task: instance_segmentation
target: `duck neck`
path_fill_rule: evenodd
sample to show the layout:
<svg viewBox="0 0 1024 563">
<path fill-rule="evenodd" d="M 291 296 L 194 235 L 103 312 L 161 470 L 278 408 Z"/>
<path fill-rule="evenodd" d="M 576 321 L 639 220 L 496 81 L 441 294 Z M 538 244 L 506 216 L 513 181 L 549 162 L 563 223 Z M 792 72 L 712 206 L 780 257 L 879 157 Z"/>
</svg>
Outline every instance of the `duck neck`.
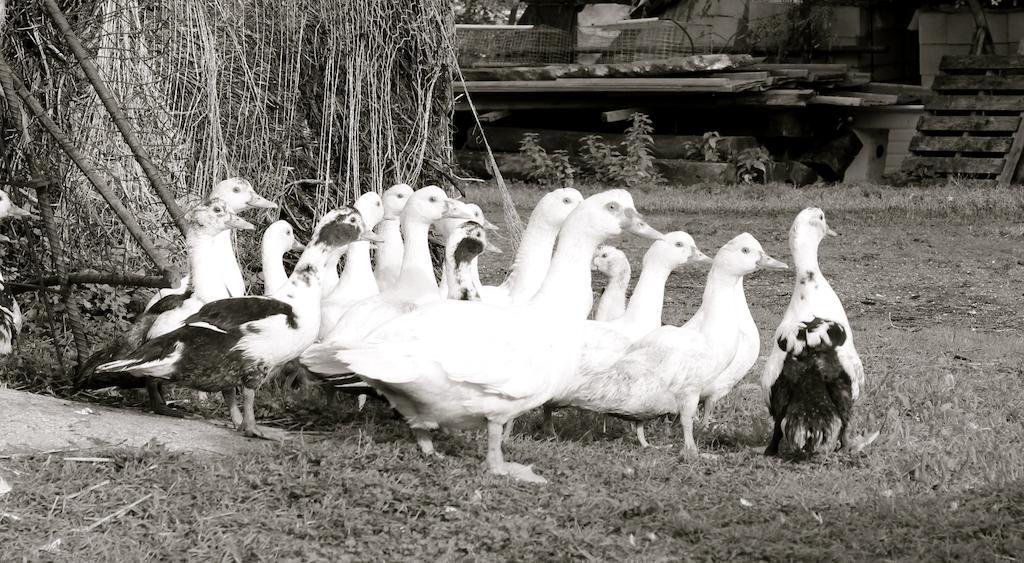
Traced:
<svg viewBox="0 0 1024 563">
<path fill-rule="evenodd" d="M 694 316 L 703 319 L 700 329 L 703 334 L 719 333 L 727 327 L 738 328 L 744 319 L 750 317 L 743 288 L 743 276 L 739 276 L 733 273 L 725 272 L 713 265 L 708 277 L 707 284 L 704 291 L 702 304 Z"/>
<path fill-rule="evenodd" d="M 653 330 L 661 326 L 664 302 L 665 285 L 672 270 L 656 263 L 648 263 L 644 265 L 623 317 L 626 322 L 639 326 L 648 327 Z"/>
<path fill-rule="evenodd" d="M 513 302 L 518 302 L 528 300 L 535 295 L 543 283 L 550 267 L 552 259 L 552 251 L 558 234 L 558 230 L 539 223 L 535 225 L 531 223 L 525 231 L 512 266 L 512 270 L 504 284 L 508 289 Z"/>
<path fill-rule="evenodd" d="M 568 316 L 583 319 L 587 318 L 593 305 L 591 270 L 591 260 L 598 246 L 603 242 L 603 238 L 588 236 L 575 236 L 570 233 L 559 238 L 547 275 L 535 296 L 530 300 L 531 304 L 540 305 L 546 309 L 564 311 Z"/>
<path fill-rule="evenodd" d="M 314 244 L 307 247 L 300 258 L 287 282 L 272 293 L 271 297 L 290 304 L 296 309 L 296 313 L 304 317 L 309 314 L 316 314 L 315 323 L 318 327 L 322 287 L 322 277 L 327 265 L 333 255 L 339 255 L 341 251 L 335 251 L 321 244 Z M 311 267 L 312 275 L 308 274 Z"/>
<path fill-rule="evenodd" d="M 616 316 L 623 312 L 629 280 L 631 272 L 628 267 L 614 271 L 609 273 L 608 280 L 598 305 L 598 309 L 596 317 L 603 318 L 610 316 Z"/>
<path fill-rule="evenodd" d="M 404 254 L 402 262 L 402 267 L 398 282 L 403 291 L 410 291 L 418 294 L 421 293 L 438 292 L 439 288 L 433 270 L 428 241 L 429 223 L 414 221 L 403 221 L 401 228 L 404 240 Z"/>
<path fill-rule="evenodd" d="M 341 282 L 346 286 L 355 283 L 363 284 L 370 283 L 376 284 L 372 268 L 370 254 L 370 242 L 361 240 L 350 243 L 346 252 L 345 266 L 340 277 Z"/>
<path fill-rule="evenodd" d="M 457 261 L 454 256 L 447 256 L 445 263 L 445 271 L 447 287 L 447 298 L 452 300 L 475 301 L 480 301 L 480 285 L 476 271 L 477 256 L 468 261 Z"/>
<path fill-rule="evenodd" d="M 790 242 L 790 248 L 795 270 L 799 276 L 808 272 L 820 273 L 818 258 L 819 241 L 805 235 L 803 236 L 794 237 Z"/>
<path fill-rule="evenodd" d="M 217 235 L 210 235 L 202 233 L 194 233 L 189 235 L 186 240 L 191 276 L 193 295 L 203 303 L 227 297 L 228 290 L 224 285 L 224 280 L 216 274 L 224 267 L 224 251 L 220 237 L 226 234 L 230 236 L 230 232 L 223 232 Z M 230 237 L 228 241 L 230 247 Z M 233 257 L 233 247 L 231 251 Z"/>
<path fill-rule="evenodd" d="M 288 277 L 283 262 L 284 251 L 271 245 L 264 244 L 261 250 L 262 269 L 264 280 L 264 295 L 269 295 L 288 281 Z"/>
<path fill-rule="evenodd" d="M 399 219 L 388 219 L 382 221 L 378 224 L 377 231 L 383 240 L 378 246 L 377 253 L 377 262 L 378 268 L 382 267 L 386 268 L 390 267 L 397 268 L 401 266 L 403 260 L 404 246 Z"/>
</svg>

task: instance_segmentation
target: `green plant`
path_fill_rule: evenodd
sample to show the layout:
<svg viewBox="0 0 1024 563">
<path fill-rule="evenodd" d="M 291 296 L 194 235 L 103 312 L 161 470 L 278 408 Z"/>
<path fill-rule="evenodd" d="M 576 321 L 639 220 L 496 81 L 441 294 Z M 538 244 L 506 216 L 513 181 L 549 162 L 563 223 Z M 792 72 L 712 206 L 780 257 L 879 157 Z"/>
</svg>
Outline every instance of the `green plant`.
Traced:
<svg viewBox="0 0 1024 563">
<path fill-rule="evenodd" d="M 572 186 L 576 172 L 575 167 L 571 164 L 568 151 L 562 150 L 557 150 L 550 154 L 539 144 L 539 135 L 535 133 L 526 133 L 520 143 L 520 152 L 527 160 L 527 172 L 530 179 L 542 183 L 555 183 L 567 186 Z"/>
<path fill-rule="evenodd" d="M 591 135 L 582 138 L 579 156 L 583 165 L 583 169 L 589 177 L 598 182 L 618 183 L 620 176 L 618 172 L 623 162 L 623 155 L 606 142 L 598 135 Z"/>
<path fill-rule="evenodd" d="M 716 131 L 704 132 L 701 147 L 701 153 L 705 162 L 721 162 L 722 158 L 721 153 L 718 148 L 718 144 L 721 139 L 721 135 Z"/>
<path fill-rule="evenodd" d="M 632 186 L 642 183 L 658 183 L 662 180 L 655 168 L 652 152 L 654 127 L 650 117 L 642 113 L 636 112 L 633 116 L 632 124 L 626 131 L 623 146 L 624 152 L 621 170 L 626 184 Z"/>
<path fill-rule="evenodd" d="M 745 149 L 733 156 L 732 161 L 735 165 L 737 178 L 741 183 L 764 183 L 768 179 L 771 166 L 773 165 L 773 161 L 769 152 L 761 146 L 757 147 Z"/>
</svg>

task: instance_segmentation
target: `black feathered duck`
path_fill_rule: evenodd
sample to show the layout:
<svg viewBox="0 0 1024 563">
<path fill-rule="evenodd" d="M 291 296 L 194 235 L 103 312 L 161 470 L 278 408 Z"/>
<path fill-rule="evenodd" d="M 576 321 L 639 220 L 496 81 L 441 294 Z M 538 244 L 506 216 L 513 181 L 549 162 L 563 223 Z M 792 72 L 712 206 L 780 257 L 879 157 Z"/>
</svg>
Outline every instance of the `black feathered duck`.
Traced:
<svg viewBox="0 0 1024 563">
<path fill-rule="evenodd" d="M 22 325 L 22 315 L 18 304 L 11 293 L 7 291 L 2 274 L 0 274 L 0 356 L 5 356 L 11 353 Z M 0 219 L 28 217 L 31 213 L 13 204 L 6 192 L 0 190 Z M 13 242 L 6 237 L 0 235 L 0 242 Z"/>
<path fill-rule="evenodd" d="M 271 370 L 295 358 L 316 339 L 320 321 L 321 277 L 328 264 L 344 251 L 349 243 L 359 239 L 376 240 L 376 236 L 367 232 L 358 211 L 350 207 L 342 207 L 326 214 L 321 220 L 287 283 L 271 296 L 251 296 L 225 299 L 206 304 L 180 328 L 148 342 L 125 358 L 98 366 L 97 371 L 125 371 L 140 377 L 151 377 L 203 391 L 222 391 L 229 406 L 232 422 L 247 437 L 267 437 L 256 427 L 253 409 L 255 392 L 267 378 Z M 242 387 L 242 410 L 237 405 L 235 386 Z"/>
</svg>

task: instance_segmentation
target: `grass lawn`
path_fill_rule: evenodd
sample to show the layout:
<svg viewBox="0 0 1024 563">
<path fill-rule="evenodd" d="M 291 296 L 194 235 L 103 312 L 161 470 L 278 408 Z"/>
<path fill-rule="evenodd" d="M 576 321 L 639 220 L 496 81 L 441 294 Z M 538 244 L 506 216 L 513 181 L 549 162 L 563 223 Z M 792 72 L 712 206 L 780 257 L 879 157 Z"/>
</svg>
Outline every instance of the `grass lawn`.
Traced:
<svg viewBox="0 0 1024 563">
<path fill-rule="evenodd" d="M 170 453 L 158 448 L 135 451 L 101 449 L 75 454 L 111 458 L 103 463 L 70 462 L 58 454 L 0 458 L 0 474 L 14 489 L 0 498 L 0 560 L 344 560 L 554 559 L 643 560 L 1014 560 L 1024 556 L 1024 317 L 1020 306 L 1024 292 L 1024 196 L 1021 191 L 951 186 L 925 189 L 896 189 L 855 186 L 797 189 L 783 187 L 652 189 L 633 192 L 638 207 L 659 230 L 687 230 L 708 255 L 741 231 L 751 232 L 774 257 L 788 261 L 787 232 L 793 217 L 805 205 L 820 205 L 840 237 L 822 242 L 821 267 L 846 305 L 868 376 L 867 389 L 856 406 L 854 433 L 881 429 L 881 437 L 861 455 L 829 455 L 802 463 L 761 456 L 770 429 L 769 416 L 756 384 L 761 364 L 720 404 L 714 425 L 697 435 L 702 452 L 716 454 L 687 461 L 680 456 L 681 431 L 672 419 L 648 424 L 648 438 L 661 449 L 640 449 L 628 424 L 591 414 L 565 413 L 556 418 L 557 441 L 542 433 L 537 413 L 523 417 L 506 449 L 508 459 L 531 464 L 552 483 L 540 487 L 491 476 L 481 470 L 484 442 L 476 433 L 439 434 L 435 442 L 447 459 L 423 460 L 407 428 L 379 404 L 355 414 L 353 400 L 283 397 L 269 389 L 260 395 L 263 419 L 314 430 L 282 444 L 258 444 L 251 453 L 235 458 Z M 790 296 L 791 273 L 763 272 L 746 279 L 746 295 L 766 349 Z M 677 273 L 668 282 L 665 322 L 680 325 L 698 306 L 706 271 L 694 267 Z M 495 223 L 504 223 L 495 190 L 476 189 L 469 194 Z M 481 267 L 485 283 L 501 280 L 512 258 L 487 254 Z M 512 192 L 524 219 L 541 191 L 520 186 Z M 616 241 L 633 260 L 635 278 L 646 243 L 633 237 Z"/>
</svg>

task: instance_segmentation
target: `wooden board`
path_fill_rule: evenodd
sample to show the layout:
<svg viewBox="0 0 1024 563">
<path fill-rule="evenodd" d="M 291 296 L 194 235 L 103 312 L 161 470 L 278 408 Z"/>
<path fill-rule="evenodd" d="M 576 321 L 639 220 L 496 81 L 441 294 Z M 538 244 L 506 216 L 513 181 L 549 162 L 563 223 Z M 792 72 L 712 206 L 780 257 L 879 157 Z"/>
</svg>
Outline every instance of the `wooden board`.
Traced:
<svg viewBox="0 0 1024 563">
<path fill-rule="evenodd" d="M 926 109 L 934 111 L 998 111 L 1015 112 L 1024 111 L 1024 96 L 937 96 L 926 104 Z"/>
<path fill-rule="evenodd" d="M 808 101 L 808 103 L 814 105 L 827 105 L 853 107 L 857 107 L 865 105 L 863 99 L 855 97 L 851 97 L 828 95 L 819 95 L 811 97 Z"/>
<path fill-rule="evenodd" d="M 1024 56 L 1016 55 L 1012 56 L 996 55 L 967 55 L 963 56 L 947 55 L 940 62 L 940 70 L 947 71 L 957 70 L 982 72 L 988 70 L 1010 70 L 1019 69 L 1024 70 Z"/>
<path fill-rule="evenodd" d="M 980 153 L 994 153 L 1005 154 L 1011 147 L 1012 139 L 1007 137 L 969 137 L 947 136 L 917 136 L 911 141 L 910 150 L 918 152 L 957 152 Z"/>
<path fill-rule="evenodd" d="M 707 92 L 720 93 L 739 92 L 764 86 L 761 80 L 734 80 L 722 78 L 573 78 L 549 81 L 510 80 L 506 81 L 482 81 L 466 82 L 465 87 L 472 93 L 483 92 L 494 93 L 543 92 L 625 92 L 634 93 L 657 92 L 671 93 L 676 92 L 691 92 L 698 93 Z M 463 91 L 463 84 L 453 83 L 452 88 L 456 94 Z"/>
<path fill-rule="evenodd" d="M 1004 132 L 1011 133 L 1018 130 L 1020 123 L 1020 117 L 1008 116 L 941 116 L 927 115 L 921 117 L 917 127 L 919 131 L 935 132 L 940 131 L 975 132 Z"/>
<path fill-rule="evenodd" d="M 897 103 L 902 105 L 915 103 L 919 103 L 934 96 L 934 91 L 926 87 L 915 85 L 891 83 L 872 82 L 862 87 L 863 91 L 871 93 L 889 94 L 898 96 Z"/>
<path fill-rule="evenodd" d="M 932 88 L 936 91 L 942 92 L 955 91 L 975 91 L 980 90 L 1003 91 L 1024 91 L 1024 75 L 999 76 L 995 75 L 988 76 L 984 75 L 940 75 L 935 78 Z"/>
<path fill-rule="evenodd" d="M 905 169 L 909 169 L 922 166 L 943 174 L 974 174 L 997 175 L 1004 169 L 1004 158 L 936 157 L 929 157 L 911 156 L 906 159 L 903 165 Z"/>
<path fill-rule="evenodd" d="M 518 66 L 497 68 L 483 68 L 465 69 L 463 73 L 466 81 L 553 80 L 560 78 L 610 78 L 676 76 L 697 71 L 716 71 L 739 67 L 750 63 L 754 60 L 750 55 L 708 54 L 623 63 L 603 64 L 566 64 L 531 67 Z"/>
</svg>

